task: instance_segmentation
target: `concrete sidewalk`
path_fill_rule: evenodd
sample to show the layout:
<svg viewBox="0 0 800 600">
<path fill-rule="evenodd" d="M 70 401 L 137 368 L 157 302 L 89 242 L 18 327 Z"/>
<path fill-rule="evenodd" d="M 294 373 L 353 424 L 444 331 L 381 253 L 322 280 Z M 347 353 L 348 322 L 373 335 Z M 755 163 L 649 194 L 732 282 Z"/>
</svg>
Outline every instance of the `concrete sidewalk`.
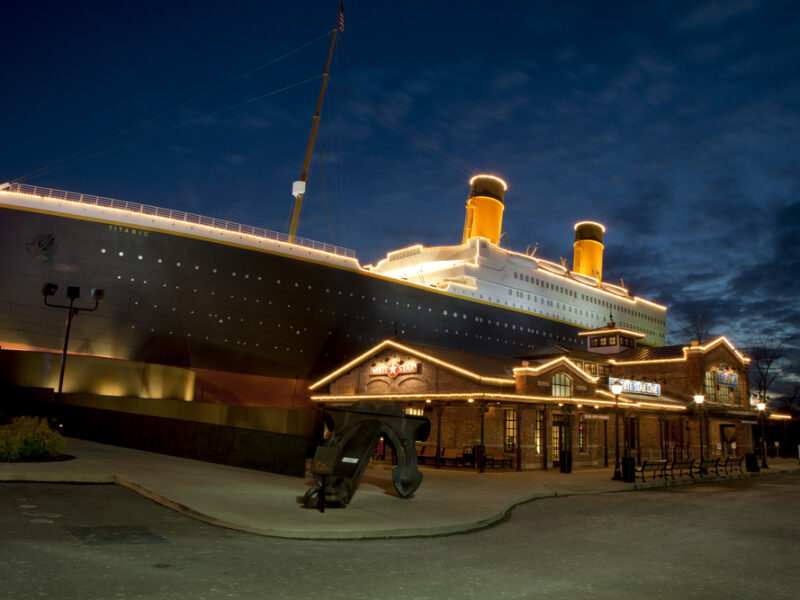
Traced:
<svg viewBox="0 0 800 600">
<path fill-rule="evenodd" d="M 501 469 L 480 474 L 470 469 L 438 469 L 423 466 L 424 482 L 412 498 L 404 500 L 395 493 L 389 467 L 377 466 L 368 470 L 350 504 L 344 509 L 328 509 L 323 513 L 302 507 L 302 497 L 311 484 L 310 478 L 302 479 L 158 454 L 67 438 L 67 453 L 75 456 L 76 460 L 44 463 L 0 463 L 0 481 L 30 481 L 76 483 L 115 483 L 129 488 L 161 504 L 208 523 L 256 534 L 295 539 L 350 539 L 444 535 L 477 529 L 501 520 L 513 506 L 533 499 L 565 495 L 602 493 L 665 485 L 663 481 L 629 484 L 611 480 L 612 468 L 578 469 L 567 475 L 554 470 L 518 472 Z M 800 471 L 797 459 L 769 459 L 770 468 L 761 474 Z M 732 477 L 761 476 L 755 472 Z M 681 479 L 680 484 L 693 482 Z"/>
</svg>

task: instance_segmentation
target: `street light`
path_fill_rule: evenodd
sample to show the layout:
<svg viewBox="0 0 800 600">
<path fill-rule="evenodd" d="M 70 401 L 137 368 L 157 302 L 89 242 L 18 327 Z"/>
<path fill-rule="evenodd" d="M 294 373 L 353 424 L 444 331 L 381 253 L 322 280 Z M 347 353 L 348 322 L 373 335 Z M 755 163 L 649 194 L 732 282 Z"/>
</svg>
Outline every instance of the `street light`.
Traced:
<svg viewBox="0 0 800 600">
<path fill-rule="evenodd" d="M 619 433 L 619 397 L 623 390 L 623 385 L 615 381 L 610 387 L 612 392 L 615 396 L 615 468 L 612 480 L 622 480 L 622 476 L 620 464 Z"/>
<path fill-rule="evenodd" d="M 704 401 L 705 399 L 703 395 L 695 395 L 694 400 L 697 406 L 698 410 L 699 433 L 700 455 L 701 460 L 705 459 L 705 456 L 703 444 L 703 412 L 702 412 Z"/>
<path fill-rule="evenodd" d="M 764 424 L 764 418 L 766 407 L 766 402 L 758 402 L 757 406 L 759 413 L 761 424 L 761 435 L 762 457 L 762 461 L 761 468 L 765 469 L 769 468 L 766 459 L 766 444 Z"/>
<path fill-rule="evenodd" d="M 74 301 L 80 298 L 80 288 L 76 286 L 68 286 L 66 295 L 69 300 L 69 305 L 55 304 L 48 302 L 48 298 L 54 296 L 58 288 L 57 284 L 48 282 L 43 285 L 42 291 L 44 302 L 48 307 L 68 309 L 65 337 L 61 360 L 58 390 L 58 401 L 62 400 L 63 381 L 72 319 L 81 311 L 91 312 L 97 310 L 100 301 L 104 299 L 104 289 L 93 288 L 90 293 L 90 297 L 94 302 L 94 306 L 90 308 L 86 307 L 74 307 Z"/>
</svg>

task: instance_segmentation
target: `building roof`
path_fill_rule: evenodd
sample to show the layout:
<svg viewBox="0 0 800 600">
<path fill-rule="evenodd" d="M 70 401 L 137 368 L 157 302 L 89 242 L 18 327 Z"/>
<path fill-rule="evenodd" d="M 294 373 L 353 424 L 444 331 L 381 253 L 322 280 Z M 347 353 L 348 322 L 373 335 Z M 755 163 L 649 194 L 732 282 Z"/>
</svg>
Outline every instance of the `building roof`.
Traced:
<svg viewBox="0 0 800 600">
<path fill-rule="evenodd" d="M 646 334 L 626 328 L 617 326 L 613 321 L 609 321 L 607 325 L 603 327 L 577 333 L 578 337 L 596 336 L 616 333 L 623 334 L 630 337 L 640 339 L 646 337 Z"/>
<path fill-rule="evenodd" d="M 493 385 L 508 386 L 514 387 L 514 375 L 512 369 L 521 364 L 518 359 L 486 356 L 468 352 L 418 344 L 405 343 L 392 339 L 387 339 L 374 346 L 361 355 L 312 384 L 309 389 L 313 390 L 317 389 L 361 364 L 368 361 L 388 349 L 408 353 L 422 360 L 427 360 L 459 373 L 480 383 Z"/>
<path fill-rule="evenodd" d="M 609 357 L 619 361 L 661 360 L 666 359 L 679 359 L 684 357 L 684 345 L 670 345 L 672 346 L 650 347 L 640 347 L 628 349 L 615 355 Z"/>
<path fill-rule="evenodd" d="M 523 355 L 518 355 L 518 358 L 524 360 L 549 360 L 561 356 L 566 356 L 572 359 L 602 363 L 607 362 L 609 358 L 617 358 L 620 354 L 603 354 L 591 352 L 584 350 L 564 347 L 557 343 L 549 345 L 535 348 Z"/>
<path fill-rule="evenodd" d="M 520 359 L 488 356 L 480 354 L 440 347 L 419 344 L 407 343 L 397 340 L 402 345 L 423 354 L 433 356 L 438 359 L 486 377 L 504 377 L 513 378 L 512 368 L 522 365 Z"/>
</svg>

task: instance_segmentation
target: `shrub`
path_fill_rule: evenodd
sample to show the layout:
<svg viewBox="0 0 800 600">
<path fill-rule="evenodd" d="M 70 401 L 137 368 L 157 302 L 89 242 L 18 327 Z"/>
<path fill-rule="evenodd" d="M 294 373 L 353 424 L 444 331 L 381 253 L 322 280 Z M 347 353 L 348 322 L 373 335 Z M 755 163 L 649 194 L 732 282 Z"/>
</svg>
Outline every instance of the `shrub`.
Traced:
<svg viewBox="0 0 800 600">
<path fill-rule="evenodd" d="M 44 418 L 23 416 L 13 419 L 10 424 L 0 426 L 0 461 L 16 461 L 59 456 L 65 450 L 65 443 L 63 437 L 56 431 L 52 430 Z"/>
</svg>

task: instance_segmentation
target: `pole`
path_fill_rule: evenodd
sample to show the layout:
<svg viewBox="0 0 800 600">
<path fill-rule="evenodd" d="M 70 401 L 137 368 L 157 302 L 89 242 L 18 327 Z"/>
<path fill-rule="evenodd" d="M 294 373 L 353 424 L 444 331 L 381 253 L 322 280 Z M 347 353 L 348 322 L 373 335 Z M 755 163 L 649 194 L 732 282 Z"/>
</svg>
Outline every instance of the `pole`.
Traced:
<svg viewBox="0 0 800 600">
<path fill-rule="evenodd" d="M 64 344 L 62 352 L 60 368 L 58 391 L 58 402 L 62 401 L 63 382 L 65 371 L 65 366 L 67 358 L 68 346 L 72 320 L 73 316 L 73 310 L 74 298 L 71 297 L 68 312 Z"/>
<path fill-rule="evenodd" d="M 303 170 L 299 181 L 306 182 L 308 177 L 308 171 L 317 130 L 327 82 L 329 75 L 329 69 L 338 29 L 334 27 L 330 48 L 317 105 L 304 162 Z M 294 241 L 300 213 L 305 193 L 304 189 L 296 195 L 289 233 L 289 242 L 293 243 Z"/>
<path fill-rule="evenodd" d="M 767 463 L 766 456 L 766 441 L 765 437 L 764 416 L 764 410 L 760 410 L 761 424 L 762 460 L 761 468 L 764 469 L 769 468 Z"/>
<path fill-rule="evenodd" d="M 485 418 L 485 402 L 479 403 L 480 419 L 480 442 L 477 459 L 479 473 L 484 473 L 485 469 Z"/>
<path fill-rule="evenodd" d="M 516 471 L 521 471 L 522 455 L 522 415 L 523 405 L 520 403 L 516 405 Z"/>
<path fill-rule="evenodd" d="M 435 467 L 436 469 L 440 468 L 441 440 L 441 424 L 443 413 L 444 408 L 441 402 L 436 403 L 437 423 L 437 441 L 436 448 Z"/>
<path fill-rule="evenodd" d="M 621 480 L 622 478 L 620 463 L 619 431 L 619 395 L 616 396 L 615 411 L 615 467 L 614 474 L 612 478 L 614 480 Z"/>
</svg>

